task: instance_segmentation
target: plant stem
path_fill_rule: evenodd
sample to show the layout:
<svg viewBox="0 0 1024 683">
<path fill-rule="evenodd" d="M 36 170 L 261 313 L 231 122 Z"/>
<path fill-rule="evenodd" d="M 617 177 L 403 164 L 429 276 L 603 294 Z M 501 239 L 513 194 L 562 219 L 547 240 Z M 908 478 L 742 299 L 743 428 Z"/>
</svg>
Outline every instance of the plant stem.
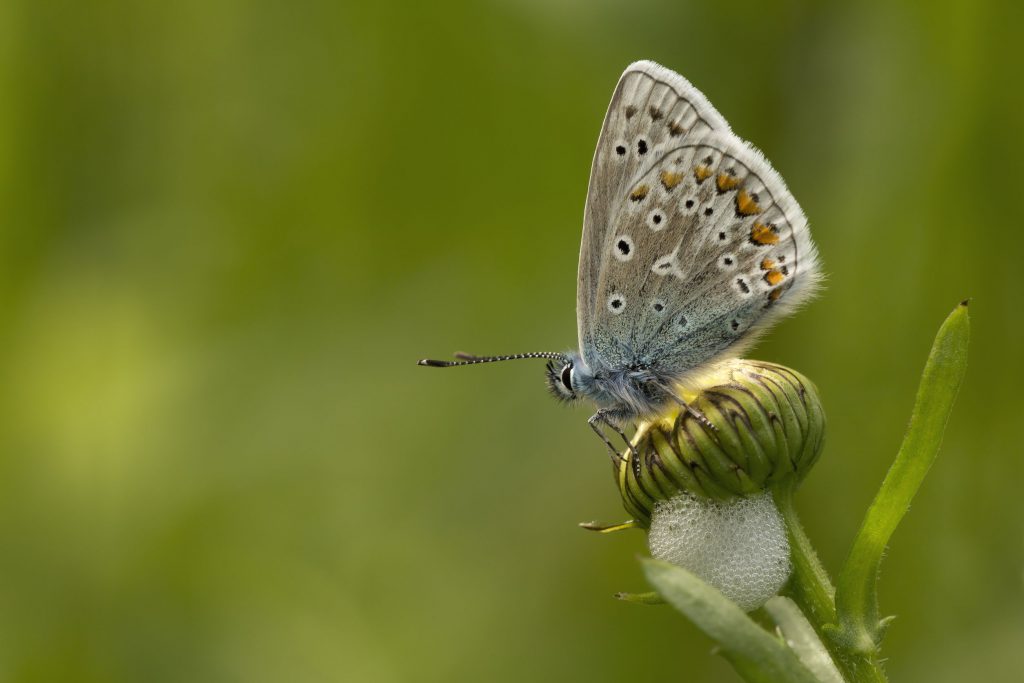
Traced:
<svg viewBox="0 0 1024 683">
<path fill-rule="evenodd" d="M 836 616 L 834 600 L 834 589 L 828 576 L 800 523 L 793 500 L 794 483 L 788 483 L 773 489 L 774 500 L 784 520 L 789 538 L 793 568 L 793 574 L 788 586 L 794 600 L 801 608 L 819 633 L 828 625 L 836 623 Z"/>
<path fill-rule="evenodd" d="M 833 586 L 799 520 L 795 507 L 793 497 L 795 481 L 773 488 L 773 497 L 785 523 L 790 543 L 793 572 L 785 591 L 801 609 L 812 625 L 846 680 L 852 683 L 887 683 L 887 679 L 876 659 L 877 651 L 857 652 L 851 651 L 835 638 L 838 629 Z"/>
</svg>

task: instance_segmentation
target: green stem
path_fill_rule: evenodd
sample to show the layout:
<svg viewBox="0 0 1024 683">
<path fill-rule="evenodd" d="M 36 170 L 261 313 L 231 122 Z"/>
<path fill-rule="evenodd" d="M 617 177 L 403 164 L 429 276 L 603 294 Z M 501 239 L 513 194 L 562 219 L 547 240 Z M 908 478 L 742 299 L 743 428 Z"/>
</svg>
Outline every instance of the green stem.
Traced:
<svg viewBox="0 0 1024 683">
<path fill-rule="evenodd" d="M 846 680 L 852 683 L 887 683 L 887 679 L 876 658 L 877 651 L 855 652 L 845 647 L 843 642 L 835 637 L 838 630 L 836 610 L 834 599 L 835 592 L 830 580 L 800 522 L 794 503 L 795 481 L 773 488 L 773 497 L 785 523 L 790 544 L 793 572 L 785 591 L 804 613 L 822 641 Z"/>
<path fill-rule="evenodd" d="M 790 544 L 793 567 L 793 574 L 787 587 L 793 599 L 801 608 L 819 633 L 828 625 L 835 624 L 836 618 L 834 599 L 834 588 L 799 520 L 793 500 L 794 482 L 774 488 L 773 493 L 775 502 L 785 522 Z"/>
<path fill-rule="evenodd" d="M 854 655 L 840 666 L 848 680 L 858 683 L 888 683 L 888 680 L 877 661 L 874 657 L 866 657 L 858 655 Z"/>
</svg>

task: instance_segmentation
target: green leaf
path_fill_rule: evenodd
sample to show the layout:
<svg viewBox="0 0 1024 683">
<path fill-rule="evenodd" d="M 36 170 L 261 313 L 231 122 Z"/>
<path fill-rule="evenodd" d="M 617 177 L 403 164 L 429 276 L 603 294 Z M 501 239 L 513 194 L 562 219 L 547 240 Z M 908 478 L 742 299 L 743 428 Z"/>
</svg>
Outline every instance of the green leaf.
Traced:
<svg viewBox="0 0 1024 683">
<path fill-rule="evenodd" d="M 659 560 L 641 559 L 645 575 L 666 601 L 687 617 L 719 645 L 721 653 L 748 682 L 755 683 L 820 683 L 786 644 L 759 626 L 738 606 L 717 590 L 687 570 Z"/>
<path fill-rule="evenodd" d="M 635 604 L 648 605 L 661 605 L 665 604 L 665 600 L 655 591 L 638 593 L 622 592 L 616 593 L 614 597 L 619 600 Z"/>
<path fill-rule="evenodd" d="M 877 577 L 882 556 L 894 530 L 904 515 L 936 457 L 947 421 L 966 370 L 969 333 L 968 301 L 964 301 L 947 317 L 936 337 L 922 376 L 908 429 L 897 456 L 865 517 L 836 585 L 836 602 L 839 630 L 836 637 L 850 650 L 860 653 L 871 653 L 877 650 L 882 630 L 877 601 Z"/>
<path fill-rule="evenodd" d="M 796 604 L 787 597 L 775 596 L 764 605 L 765 610 L 779 628 L 788 645 L 821 683 L 844 683 L 844 680 L 827 650 L 812 626 Z"/>
</svg>

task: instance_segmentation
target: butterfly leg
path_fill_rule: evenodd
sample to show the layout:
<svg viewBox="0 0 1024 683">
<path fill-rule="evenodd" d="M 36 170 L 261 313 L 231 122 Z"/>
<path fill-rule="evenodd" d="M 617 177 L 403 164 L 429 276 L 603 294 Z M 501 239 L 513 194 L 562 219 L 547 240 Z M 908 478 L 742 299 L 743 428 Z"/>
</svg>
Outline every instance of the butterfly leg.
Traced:
<svg viewBox="0 0 1024 683">
<path fill-rule="evenodd" d="M 621 463 L 621 456 L 607 437 L 601 428 L 600 423 L 607 425 L 621 437 L 634 456 L 638 458 L 639 454 L 622 429 L 614 422 L 611 416 L 618 414 L 614 410 L 603 408 L 598 410 L 595 414 L 588 419 L 588 423 L 595 432 L 608 447 L 612 455 L 613 462 L 617 464 Z"/>
<path fill-rule="evenodd" d="M 608 447 L 613 463 L 617 465 L 621 463 L 622 459 L 621 456 L 601 429 L 598 424 L 599 418 L 599 414 L 596 414 L 588 419 L 588 424 L 605 444 Z"/>
<path fill-rule="evenodd" d="M 665 390 L 682 408 L 704 426 L 712 431 L 718 431 L 717 427 L 700 411 L 692 406 L 678 395 L 666 387 Z"/>
<path fill-rule="evenodd" d="M 689 404 L 684 402 L 682 405 L 685 410 L 699 422 L 704 426 L 712 431 L 718 431 L 718 428 L 700 411 Z"/>
</svg>

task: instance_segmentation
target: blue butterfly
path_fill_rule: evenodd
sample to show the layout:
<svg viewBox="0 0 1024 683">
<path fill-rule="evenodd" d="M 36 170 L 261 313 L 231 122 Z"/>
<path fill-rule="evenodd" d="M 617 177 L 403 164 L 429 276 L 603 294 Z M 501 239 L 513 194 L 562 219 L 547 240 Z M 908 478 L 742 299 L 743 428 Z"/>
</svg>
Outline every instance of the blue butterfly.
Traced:
<svg viewBox="0 0 1024 683">
<path fill-rule="evenodd" d="M 679 387 L 718 362 L 738 356 L 775 322 L 792 312 L 815 292 L 821 277 L 817 255 L 804 214 L 782 180 L 759 151 L 732 133 L 728 124 L 706 98 L 683 77 L 651 61 L 639 61 L 627 67 L 615 88 L 594 156 L 586 204 L 578 273 L 577 310 L 579 350 L 482 357 L 456 353 L 457 361 L 420 360 L 420 366 L 451 367 L 527 358 L 547 359 L 547 383 L 554 396 L 565 401 L 592 400 L 599 408 L 588 422 L 618 458 L 600 425 L 608 425 L 629 443 L 621 427 L 677 404 L 707 424 L 707 419 L 679 396 Z"/>
</svg>

